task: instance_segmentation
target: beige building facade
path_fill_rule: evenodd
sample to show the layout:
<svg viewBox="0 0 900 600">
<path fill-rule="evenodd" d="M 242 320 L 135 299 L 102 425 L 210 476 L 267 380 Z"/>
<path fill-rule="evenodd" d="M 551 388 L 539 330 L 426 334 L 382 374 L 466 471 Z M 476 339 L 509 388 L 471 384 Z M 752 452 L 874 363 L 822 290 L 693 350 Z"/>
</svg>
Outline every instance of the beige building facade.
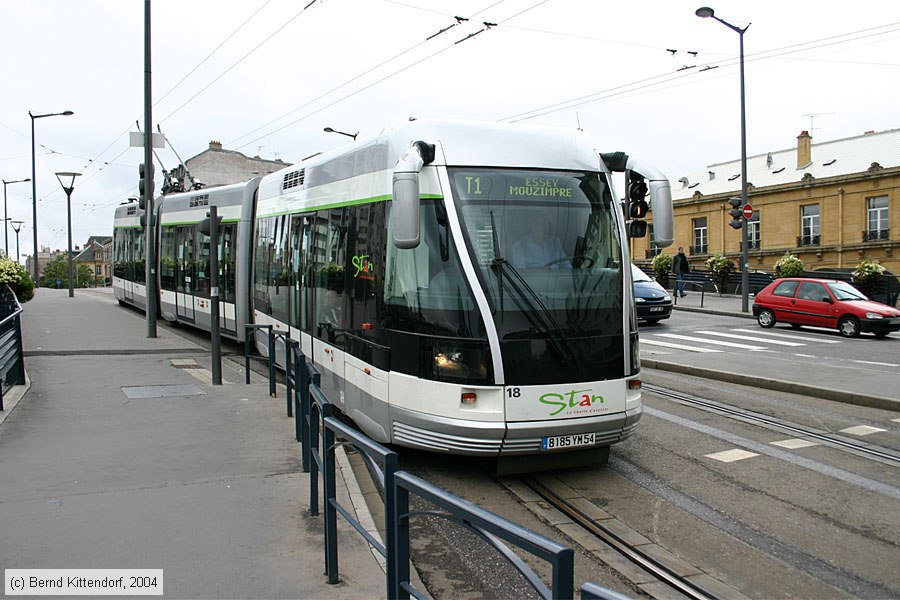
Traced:
<svg viewBox="0 0 900 600">
<path fill-rule="evenodd" d="M 819 269 L 852 269 L 865 259 L 877 262 L 895 274 L 900 272 L 900 129 L 815 144 L 806 131 L 800 133 L 796 148 L 748 157 L 748 201 L 754 214 L 748 222 L 749 269 L 772 272 L 775 264 L 787 251 L 797 255 L 809 271 Z M 678 246 L 684 246 L 693 267 L 705 268 L 706 258 L 720 251 L 739 265 L 741 253 L 741 231 L 731 227 L 729 198 L 741 196 L 741 166 L 739 160 L 708 166 L 705 170 L 672 183 L 675 220 L 675 241 L 672 248 L 661 250 L 672 254 Z M 649 237 L 632 241 L 635 262 L 649 261 L 659 251 Z"/>
</svg>

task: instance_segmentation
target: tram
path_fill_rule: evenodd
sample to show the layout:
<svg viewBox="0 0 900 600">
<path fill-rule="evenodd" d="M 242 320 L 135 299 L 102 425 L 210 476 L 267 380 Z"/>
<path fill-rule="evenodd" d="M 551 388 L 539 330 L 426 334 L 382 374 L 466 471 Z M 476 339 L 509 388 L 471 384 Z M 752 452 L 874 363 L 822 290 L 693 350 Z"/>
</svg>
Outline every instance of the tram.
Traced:
<svg viewBox="0 0 900 600">
<path fill-rule="evenodd" d="M 519 125 L 414 119 L 254 181 L 163 199 L 160 214 L 161 236 L 175 241 L 160 244 L 160 280 L 167 278 L 166 259 L 175 257 L 175 279 L 188 251 L 176 223 L 193 222 L 206 215 L 200 206 L 190 219 L 173 216 L 175 205 L 206 194 L 207 206 L 233 196 L 235 296 L 248 284 L 247 323 L 268 324 L 294 338 L 321 373 L 325 394 L 368 435 L 377 441 L 440 452 L 528 460 L 539 467 L 605 462 L 611 445 L 632 434 L 642 414 L 638 346 L 626 231 L 630 225 L 613 191 L 612 171 L 625 171 L 628 179 L 648 179 L 656 245 L 667 246 L 672 242 L 672 207 L 668 179 L 654 168 L 619 153 L 600 154 L 592 138 L 580 131 Z M 175 303 L 161 299 L 165 318 L 183 319 L 176 288 Z M 196 324 L 201 275 L 191 275 Z M 240 226 L 253 220 L 254 230 L 249 238 Z M 235 328 L 240 323 L 240 303 L 234 302 Z M 258 337 L 256 346 L 265 354 L 268 342 Z"/>
</svg>

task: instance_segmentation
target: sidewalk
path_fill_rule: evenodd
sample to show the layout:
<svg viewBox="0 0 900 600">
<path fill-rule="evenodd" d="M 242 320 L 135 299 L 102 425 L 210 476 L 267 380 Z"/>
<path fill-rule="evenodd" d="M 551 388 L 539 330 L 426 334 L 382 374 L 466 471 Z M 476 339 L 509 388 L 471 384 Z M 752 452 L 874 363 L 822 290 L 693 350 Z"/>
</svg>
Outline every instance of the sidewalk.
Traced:
<svg viewBox="0 0 900 600">
<path fill-rule="evenodd" d="M 328 586 L 324 573 L 322 517 L 308 516 L 309 475 L 299 469 L 299 445 L 293 438 L 293 421 L 284 416 L 285 397 L 269 398 L 268 383 L 257 376 L 246 386 L 240 364 L 224 359 L 222 373 L 227 385 L 211 386 L 209 352 L 159 326 L 157 338 L 147 338 L 144 315 L 117 306 L 109 290 L 80 290 L 70 299 L 66 290 L 41 289 L 24 307 L 23 324 L 29 387 L 15 407 L 12 397 L 0 423 L 0 565 L 4 569 L 163 569 L 165 598 L 381 598 L 385 595 L 384 574 L 363 539 L 339 519 L 341 583 Z M 339 496 L 349 497 L 345 483 L 339 480 Z"/>
<path fill-rule="evenodd" d="M 778 391 L 808 395 L 834 401 L 856 404 L 900 412 L 900 398 L 896 392 L 900 387 L 900 373 L 879 372 L 877 378 L 861 366 L 853 369 L 837 368 L 832 364 L 815 360 L 803 361 L 799 358 L 772 357 L 768 360 L 755 360 L 736 362 L 733 354 L 726 353 L 704 354 L 683 352 L 676 355 L 642 356 L 641 361 L 644 367 L 670 371 Z M 752 313 L 753 296 L 749 298 L 748 313 L 741 313 L 742 298 L 738 296 L 689 292 L 686 297 L 677 299 L 672 318 L 664 323 L 676 323 L 680 311 L 741 317 L 748 319 L 745 327 L 758 328 Z"/>
</svg>

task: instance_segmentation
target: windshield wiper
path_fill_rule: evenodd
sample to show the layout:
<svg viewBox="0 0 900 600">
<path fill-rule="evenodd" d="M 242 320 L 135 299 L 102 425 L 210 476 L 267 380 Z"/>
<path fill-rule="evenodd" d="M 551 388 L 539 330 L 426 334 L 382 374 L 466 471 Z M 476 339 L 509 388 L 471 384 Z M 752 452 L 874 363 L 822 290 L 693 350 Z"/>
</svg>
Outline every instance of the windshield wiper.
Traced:
<svg viewBox="0 0 900 600">
<path fill-rule="evenodd" d="M 501 283 L 499 293 L 502 299 L 502 284 L 507 284 L 513 292 L 512 296 L 515 303 L 535 330 L 544 336 L 550 346 L 563 361 L 567 361 L 573 365 L 579 364 L 578 355 L 573 352 L 571 345 L 549 310 L 532 288 L 513 265 L 503 258 L 495 258 L 491 264 L 491 269 L 496 272 Z M 505 270 L 507 278 L 501 277 Z"/>
</svg>

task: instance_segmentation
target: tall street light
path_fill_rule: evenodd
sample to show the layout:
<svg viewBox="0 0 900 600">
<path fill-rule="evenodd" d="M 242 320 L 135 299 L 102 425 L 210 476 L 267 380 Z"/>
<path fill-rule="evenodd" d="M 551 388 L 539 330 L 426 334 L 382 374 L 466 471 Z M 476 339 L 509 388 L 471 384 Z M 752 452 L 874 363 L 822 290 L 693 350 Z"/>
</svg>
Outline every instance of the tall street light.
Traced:
<svg viewBox="0 0 900 600">
<path fill-rule="evenodd" d="M 360 132 L 353 134 L 337 130 L 330 127 L 325 127 L 323 132 L 331 133 L 335 133 L 349 137 L 351 137 L 355 141 L 357 137 Z"/>
<path fill-rule="evenodd" d="M 19 246 L 19 233 L 22 226 L 24 222 L 19 220 L 12 220 L 11 223 L 16 235 L 16 239 L 17 261 L 15 262 L 19 263 L 20 259 Z"/>
<path fill-rule="evenodd" d="M 34 122 L 36 119 L 56 116 L 70 116 L 74 114 L 73 111 L 68 110 L 60 113 L 34 114 L 29 111 L 29 116 L 31 117 L 32 177 L 33 225 L 34 257 L 33 272 L 35 289 L 39 287 L 39 265 L 38 228 L 37 213 L 38 199 L 36 189 L 35 156 L 35 129 Z"/>
<path fill-rule="evenodd" d="M 739 34 L 740 94 L 741 144 L 741 206 L 748 206 L 747 191 L 747 163 L 746 140 L 745 82 L 744 72 L 744 33 L 749 28 L 750 24 L 743 28 L 738 27 L 716 16 L 713 9 L 708 7 L 700 7 L 695 12 L 696 16 L 703 18 L 712 18 Z M 748 249 L 748 234 L 747 217 L 742 218 L 741 237 L 741 310 L 745 313 L 749 311 L 749 304 Z"/>
<path fill-rule="evenodd" d="M 73 283 L 74 278 L 73 269 L 72 246 L 71 202 L 71 195 L 74 189 L 74 179 L 82 174 L 78 173 L 70 172 L 57 172 L 56 175 L 67 196 L 68 216 L 68 289 L 70 298 L 74 296 Z"/>
<path fill-rule="evenodd" d="M 6 186 L 9 184 L 32 181 L 29 177 L 24 179 L 10 181 L 2 180 L 4 193 L 4 235 L 5 245 L 4 250 L 7 257 L 9 256 L 8 245 L 8 229 L 7 224 L 9 220 L 7 212 L 7 197 Z"/>
</svg>

